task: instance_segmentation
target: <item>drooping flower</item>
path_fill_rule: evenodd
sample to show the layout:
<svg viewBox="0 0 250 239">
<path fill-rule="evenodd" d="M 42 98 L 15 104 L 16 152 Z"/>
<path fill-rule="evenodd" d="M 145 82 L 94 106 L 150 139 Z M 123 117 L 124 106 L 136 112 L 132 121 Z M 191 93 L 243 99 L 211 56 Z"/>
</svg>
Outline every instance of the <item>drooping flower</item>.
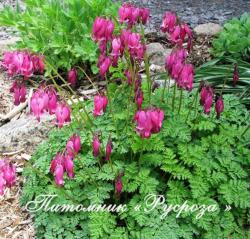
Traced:
<svg viewBox="0 0 250 239">
<path fill-rule="evenodd" d="M 189 64 L 185 64 L 182 69 L 179 76 L 177 81 L 177 85 L 181 88 L 186 90 L 191 91 L 193 87 L 194 75 L 194 69 L 193 65 Z"/>
<path fill-rule="evenodd" d="M 118 11 L 120 23 L 127 23 L 129 28 L 131 28 L 134 24 L 138 22 L 141 13 L 139 8 L 136 7 L 129 3 L 124 3 L 119 9 L 119 11 Z M 146 15 L 148 13 L 142 13 Z M 144 19 L 145 21 L 145 17 L 146 17 L 145 15 Z"/>
<path fill-rule="evenodd" d="M 81 149 L 81 141 L 80 136 L 79 136 L 76 134 L 74 134 L 69 140 L 66 145 L 67 153 L 69 155 L 73 157 L 77 154 L 78 154 Z"/>
<path fill-rule="evenodd" d="M 125 70 L 124 75 L 126 76 L 128 85 L 132 85 L 132 78 L 131 74 L 129 70 Z"/>
<path fill-rule="evenodd" d="M 145 110 L 141 110 L 137 111 L 136 115 L 135 115 L 134 119 L 136 122 L 137 123 L 136 130 L 141 137 L 144 138 L 148 138 L 152 135 L 150 134 L 159 133 L 162 126 L 162 124 L 164 117 L 164 112 L 161 110 L 156 108 L 152 108 L 152 109 Z"/>
<path fill-rule="evenodd" d="M 17 82 L 19 81 L 15 81 L 12 85 L 11 89 L 10 87 L 10 92 L 14 94 L 14 105 L 16 105 L 16 106 L 26 101 L 26 92 L 27 94 L 26 86 L 22 83 Z"/>
<path fill-rule="evenodd" d="M 113 146 L 112 145 L 112 141 L 111 137 L 109 137 L 106 147 L 106 149 L 105 160 L 108 161 L 110 160 L 110 157 L 112 152 Z"/>
<path fill-rule="evenodd" d="M 61 153 L 57 153 L 55 157 L 51 162 L 50 171 L 51 174 L 55 175 L 55 182 L 58 186 L 62 186 L 64 183 L 63 177 L 64 175 L 64 164 L 65 158 Z"/>
<path fill-rule="evenodd" d="M 64 103 L 58 103 L 55 113 L 56 119 L 57 124 L 60 129 L 65 123 L 67 123 L 71 121 L 71 111 L 69 107 Z"/>
<path fill-rule="evenodd" d="M 107 50 L 107 41 L 105 40 L 100 40 L 98 44 L 98 45 L 101 55 L 105 55 Z"/>
<path fill-rule="evenodd" d="M 27 53 L 25 54 L 23 54 L 23 60 L 22 64 L 20 68 L 20 72 L 23 76 L 27 77 L 27 78 L 31 76 L 34 72 L 33 62 L 31 56 Z"/>
<path fill-rule="evenodd" d="M 99 156 L 101 144 L 99 138 L 97 134 L 95 134 L 93 138 L 92 148 L 93 150 L 93 155 L 94 157 L 98 157 Z"/>
<path fill-rule="evenodd" d="M 181 48 L 177 48 L 172 51 L 171 54 L 166 57 L 166 63 L 165 65 L 166 69 L 171 76 L 172 78 L 177 80 L 182 69 L 185 61 L 188 55 L 187 51 L 185 49 Z"/>
<path fill-rule="evenodd" d="M 115 183 L 115 193 L 118 197 L 121 193 L 123 188 L 122 177 L 123 174 L 119 174 L 116 178 Z"/>
<path fill-rule="evenodd" d="M 74 167 L 73 158 L 72 156 L 67 154 L 64 158 L 64 167 L 67 173 L 68 177 L 72 179 L 73 177 L 74 179 Z"/>
<path fill-rule="evenodd" d="M 122 46 L 120 38 L 117 37 L 113 39 L 112 42 L 112 55 L 116 55 L 120 56 L 122 52 Z"/>
<path fill-rule="evenodd" d="M 55 181 L 56 185 L 60 187 L 61 186 L 64 184 L 63 175 L 64 177 L 64 168 L 62 164 L 58 164 L 55 169 Z"/>
<path fill-rule="evenodd" d="M 216 103 L 215 108 L 217 115 L 217 119 L 219 119 L 221 114 L 224 110 L 224 102 L 222 96 L 217 96 L 216 99 Z"/>
<path fill-rule="evenodd" d="M 49 88 L 46 92 L 48 96 L 48 108 L 49 114 L 54 114 L 56 110 L 57 106 L 57 94 L 54 88 Z"/>
<path fill-rule="evenodd" d="M 108 40 L 112 39 L 112 37 L 114 29 L 114 23 L 110 20 L 104 18 L 98 17 L 97 17 L 94 22 L 92 30 L 92 35 L 95 41 L 103 41 L 107 42 Z"/>
<path fill-rule="evenodd" d="M 71 69 L 68 73 L 68 81 L 70 84 L 70 86 L 74 88 L 76 86 L 77 80 L 77 74 L 78 76 L 77 71 L 74 67 L 73 69 Z"/>
<path fill-rule="evenodd" d="M 167 33 L 165 32 L 171 33 L 173 32 L 175 27 L 177 23 L 177 18 L 175 13 L 170 12 L 166 12 L 163 18 L 163 21 L 161 27 L 162 32 Z"/>
<path fill-rule="evenodd" d="M 106 26 L 105 37 L 106 41 L 111 40 L 113 35 L 115 25 L 113 21 L 111 20 L 107 20 Z"/>
<path fill-rule="evenodd" d="M 134 118 L 134 119 L 137 123 L 136 130 L 138 132 L 142 138 L 148 138 L 150 137 L 152 132 L 151 131 L 153 127 L 152 120 L 151 122 L 150 113 L 149 115 L 148 111 L 142 110 L 138 110 L 136 114 Z"/>
<path fill-rule="evenodd" d="M 103 39 L 105 35 L 106 19 L 99 17 L 97 17 L 94 22 L 93 25 L 92 33 L 94 40 L 98 41 L 99 40 L 103 40 Z"/>
<path fill-rule="evenodd" d="M 34 70 L 34 71 L 39 73 L 42 74 L 43 74 L 45 68 L 44 61 L 44 56 L 40 56 L 34 55 L 33 54 L 32 59 Z"/>
<path fill-rule="evenodd" d="M 119 57 L 122 57 L 124 49 L 123 44 L 122 46 L 121 39 L 118 37 L 114 37 L 116 38 L 113 38 L 111 45 L 112 46 L 112 50 L 111 54 L 112 58 L 112 64 L 114 67 L 117 66 Z"/>
<path fill-rule="evenodd" d="M 11 76 L 16 75 L 21 75 L 27 78 L 38 72 L 42 74 L 44 70 L 44 58 L 43 56 L 39 56 L 29 53 L 25 51 L 15 51 L 11 52 L 6 52 L 4 53 L 3 62 L 1 62 L 1 65 L 7 70 L 9 75 Z"/>
<path fill-rule="evenodd" d="M 105 76 L 108 71 L 110 66 L 111 66 L 112 62 L 112 60 L 110 59 L 111 58 L 103 55 L 100 55 L 97 66 L 98 66 L 99 70 L 99 74 L 103 77 Z"/>
<path fill-rule="evenodd" d="M 5 188 L 8 187 L 10 188 L 11 187 L 16 183 L 16 169 L 14 165 L 8 162 L 8 159 L 4 158 L 6 159 L 0 159 L 0 195 L 3 195 L 4 193 Z"/>
<path fill-rule="evenodd" d="M 144 99 L 144 96 L 143 92 L 139 87 L 138 90 L 136 92 L 135 96 L 135 100 L 137 107 L 138 110 L 141 109 L 142 104 Z"/>
<path fill-rule="evenodd" d="M 49 100 L 49 98 L 48 96 L 43 90 L 39 89 L 35 92 L 34 92 L 31 98 L 30 104 L 31 110 L 36 117 L 39 122 L 41 116 L 47 108 Z"/>
<path fill-rule="evenodd" d="M 161 129 L 163 120 L 164 120 L 164 112 L 161 110 L 157 108 L 149 111 L 151 118 L 152 124 L 152 128 L 151 132 L 154 133 L 159 133 Z"/>
<path fill-rule="evenodd" d="M 213 104 L 213 97 L 214 93 L 212 87 L 205 85 L 201 88 L 200 97 L 200 101 L 201 105 L 203 105 L 204 112 L 205 114 L 209 114 L 211 110 L 211 108 Z"/>
<path fill-rule="evenodd" d="M 64 156 L 60 153 L 57 153 L 55 157 L 51 162 L 50 171 L 51 174 L 54 174 L 56 167 L 58 164 L 63 164 L 64 160 Z"/>
<path fill-rule="evenodd" d="M 150 16 L 150 10 L 147 8 L 140 8 L 139 11 L 139 19 L 141 22 L 141 23 L 145 25 L 148 21 Z"/>
<path fill-rule="evenodd" d="M 133 50 L 137 50 L 140 46 L 141 37 L 139 33 L 133 33 L 133 32 L 129 34 L 128 37 L 127 41 L 128 47 L 130 51 Z"/>
<path fill-rule="evenodd" d="M 177 81 L 179 80 L 179 77 L 184 67 L 184 64 L 182 60 L 178 59 L 177 59 L 172 66 L 171 75 L 171 77 Z"/>
<path fill-rule="evenodd" d="M 142 78 L 140 74 L 138 74 L 135 80 L 134 87 L 134 91 L 135 93 L 139 90 L 137 89 L 140 89 L 142 85 Z"/>
<path fill-rule="evenodd" d="M 94 98 L 94 108 L 93 113 L 94 117 L 100 116 L 103 115 L 103 114 L 106 110 L 106 108 L 108 104 L 108 98 L 106 96 L 102 95 L 96 95 Z"/>
<path fill-rule="evenodd" d="M 15 184 L 16 180 L 16 170 L 15 166 L 9 163 L 7 163 L 3 166 L 2 171 L 4 180 L 5 178 L 6 185 L 7 187 L 11 187 Z"/>
<path fill-rule="evenodd" d="M 239 71 L 238 66 L 236 63 L 234 67 L 233 78 L 233 85 L 235 86 L 239 80 Z"/>
<path fill-rule="evenodd" d="M 181 28 L 178 24 L 174 29 L 172 33 L 171 31 L 170 37 L 171 38 L 169 38 L 171 42 L 176 43 L 180 42 Z"/>
</svg>

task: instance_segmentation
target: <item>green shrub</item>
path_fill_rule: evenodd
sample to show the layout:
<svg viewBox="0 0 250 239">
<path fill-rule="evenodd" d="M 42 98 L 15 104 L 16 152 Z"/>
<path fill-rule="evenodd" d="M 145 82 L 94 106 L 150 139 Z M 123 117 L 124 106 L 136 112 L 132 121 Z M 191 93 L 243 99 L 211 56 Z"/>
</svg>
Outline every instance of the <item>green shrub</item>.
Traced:
<svg viewBox="0 0 250 239">
<path fill-rule="evenodd" d="M 56 213 L 46 212 L 42 210 L 34 214 L 35 225 L 38 238 L 56 238 L 127 239 L 189 239 L 193 238 L 212 239 L 224 238 L 239 239 L 249 239 L 250 204 L 249 179 L 250 181 L 249 132 L 245 132 L 248 113 L 244 106 L 240 104 L 237 97 L 230 95 L 225 96 L 225 109 L 220 120 L 216 119 L 214 113 L 209 117 L 202 113 L 201 107 L 193 108 L 191 114 L 188 109 L 193 101 L 193 97 L 185 93 L 185 100 L 179 114 L 176 106 L 173 112 L 169 104 L 161 102 L 161 89 L 156 90 L 152 104 L 158 106 L 166 112 L 162 130 L 159 134 L 152 135 L 150 139 L 142 139 L 135 133 L 133 123 L 127 125 L 127 117 L 132 118 L 133 111 L 120 110 L 126 109 L 130 88 L 121 89 L 124 85 L 117 86 L 110 83 L 109 93 L 112 97 L 113 114 L 107 113 L 94 120 L 94 131 L 98 130 L 102 132 L 102 141 L 106 143 L 110 134 L 113 140 L 112 164 L 106 163 L 99 169 L 98 159 L 92 157 L 92 133 L 83 129 L 83 123 L 73 122 L 70 127 L 65 127 L 61 130 L 55 130 L 51 133 L 48 141 L 40 145 L 30 162 L 30 166 L 25 169 L 26 181 L 24 185 L 22 200 L 22 205 L 42 194 L 58 194 L 57 198 L 53 200 L 50 206 L 54 204 L 82 204 L 86 206 L 93 204 L 126 204 L 128 208 L 127 212 L 114 213 L 102 212 Z M 68 139 L 74 132 L 78 132 L 82 140 L 82 151 L 75 161 L 75 180 L 65 179 L 65 186 L 60 188 L 56 187 L 53 181 L 53 177 L 49 172 L 50 164 L 52 159 L 58 151 L 63 150 Z M 140 204 L 144 207 L 144 197 L 150 194 L 165 195 L 168 204 L 184 203 L 186 199 L 191 204 L 217 205 L 219 210 L 213 213 L 207 213 L 200 219 L 196 219 L 196 214 L 185 213 L 176 218 L 176 213 L 171 213 L 165 218 L 161 218 L 163 211 L 158 208 L 149 213 L 134 210 L 135 205 Z M 120 198 L 114 197 L 114 184 L 116 176 L 121 171 L 125 172 L 122 178 L 123 190 Z M 93 106 L 91 102 L 87 102 L 87 110 L 91 111 Z M 226 205 L 230 205 L 233 208 L 225 213 Z M 106 112 L 110 112 L 110 103 Z"/>
<path fill-rule="evenodd" d="M 91 39 L 92 24 L 96 16 L 104 15 L 113 16 L 117 13 L 117 5 L 114 4 L 112 0 L 65 0 L 61 1 L 39 0 L 26 0 L 25 3 L 26 8 L 25 11 L 21 11 L 18 7 L 14 10 L 10 8 L 7 8 L 0 13 L 0 25 L 9 26 L 17 30 L 21 39 L 17 44 L 16 48 L 23 49 L 28 49 L 37 53 L 41 53 L 45 55 L 47 61 L 58 69 L 65 71 L 77 64 L 84 65 L 91 64 L 93 72 L 96 72 L 97 50 L 97 46 Z"/>
<path fill-rule="evenodd" d="M 239 19 L 235 18 L 231 20 L 224 25 L 224 29 L 219 34 L 218 38 L 213 41 L 213 52 L 214 56 L 219 57 L 230 56 L 234 58 L 235 59 L 242 59 L 248 61 L 250 60 L 250 14 L 244 13 Z"/>
</svg>

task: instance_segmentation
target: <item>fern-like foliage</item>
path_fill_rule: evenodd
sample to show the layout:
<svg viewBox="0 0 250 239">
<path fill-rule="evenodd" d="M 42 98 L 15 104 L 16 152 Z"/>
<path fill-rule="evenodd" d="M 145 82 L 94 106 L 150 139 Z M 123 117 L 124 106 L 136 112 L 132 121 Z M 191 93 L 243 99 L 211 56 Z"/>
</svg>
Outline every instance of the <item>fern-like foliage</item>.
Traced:
<svg viewBox="0 0 250 239">
<path fill-rule="evenodd" d="M 133 112 L 117 113 L 120 107 L 126 107 L 128 92 L 123 95 L 118 95 L 119 86 L 111 86 L 110 92 L 117 95 L 117 102 L 113 101 L 114 109 L 114 118 L 107 113 L 94 121 L 94 131 L 102 131 L 102 141 L 106 143 L 110 134 L 113 141 L 112 164 L 103 162 L 100 168 L 98 160 L 92 156 L 92 135 L 86 130 L 81 130 L 82 150 L 74 162 L 75 168 L 75 177 L 73 181 L 65 177 L 65 185 L 61 188 L 56 187 L 52 176 L 49 172 L 50 163 L 55 154 L 64 147 L 73 130 L 78 133 L 80 126 L 76 123 L 62 129 L 51 132 L 48 141 L 40 145 L 30 161 L 30 167 L 25 168 L 24 175 L 26 179 L 21 203 L 24 205 L 42 194 L 56 194 L 57 198 L 50 204 L 81 204 L 86 207 L 93 204 L 127 204 L 127 210 L 120 212 L 104 212 L 54 213 L 42 211 L 34 213 L 34 224 L 36 228 L 37 238 L 62 238 L 101 239 L 105 238 L 118 239 L 236 239 L 249 239 L 250 209 L 250 194 L 249 190 L 250 174 L 250 168 L 249 131 L 240 137 L 246 128 L 247 111 L 239 102 L 237 98 L 232 96 L 227 98 L 225 102 L 225 111 L 222 115 L 220 120 L 203 115 L 200 110 L 189 115 L 184 106 L 180 113 L 176 111 L 169 113 L 170 109 L 166 103 L 158 101 L 159 106 L 167 111 L 161 132 L 154 135 L 149 139 L 141 139 L 135 132 L 133 123 L 126 125 L 127 117 L 133 118 Z M 184 212 L 177 219 L 175 211 L 170 213 L 164 218 L 160 217 L 164 214 L 162 207 L 157 207 L 149 213 L 144 213 L 145 203 L 144 199 L 149 194 L 162 195 L 166 198 L 165 205 L 183 204 L 187 200 L 189 204 L 206 205 L 215 205 L 217 209 L 213 212 L 207 212 L 198 220 L 195 213 Z M 116 197 L 114 187 L 116 176 L 123 171 L 122 181 L 123 189 L 120 197 Z M 192 98 L 186 97 L 184 105 L 191 105 Z M 154 99 L 159 99 L 162 91 L 156 90 Z M 86 107 L 89 112 L 93 105 L 87 103 Z M 232 206 L 230 211 L 224 211 L 228 205 Z M 142 205 L 139 210 L 134 210 L 138 205 Z"/>
</svg>

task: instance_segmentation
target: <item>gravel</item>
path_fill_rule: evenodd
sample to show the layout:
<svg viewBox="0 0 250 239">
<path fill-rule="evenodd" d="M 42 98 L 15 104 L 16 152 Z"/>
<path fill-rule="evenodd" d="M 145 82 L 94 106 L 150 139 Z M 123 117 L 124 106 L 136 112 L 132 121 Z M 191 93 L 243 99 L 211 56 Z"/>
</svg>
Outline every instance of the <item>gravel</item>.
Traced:
<svg viewBox="0 0 250 239">
<path fill-rule="evenodd" d="M 165 11 L 172 11 L 176 12 L 180 16 L 182 20 L 194 27 L 199 24 L 211 22 L 222 24 L 227 20 L 236 17 L 240 16 L 243 12 L 250 12 L 250 0 L 132 0 L 136 5 L 150 8 L 152 17 L 148 28 L 152 30 L 159 29 L 162 20 L 162 16 Z"/>
</svg>

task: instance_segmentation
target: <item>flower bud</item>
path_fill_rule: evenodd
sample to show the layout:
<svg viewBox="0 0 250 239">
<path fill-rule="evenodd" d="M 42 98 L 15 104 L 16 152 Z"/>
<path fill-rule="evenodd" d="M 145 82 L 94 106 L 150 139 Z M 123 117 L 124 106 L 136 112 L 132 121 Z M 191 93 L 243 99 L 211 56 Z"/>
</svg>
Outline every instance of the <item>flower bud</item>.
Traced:
<svg viewBox="0 0 250 239">
<path fill-rule="evenodd" d="M 68 81 L 70 84 L 70 86 L 74 88 L 76 86 L 77 80 L 77 70 L 73 68 L 74 69 L 71 69 L 68 73 Z"/>
<path fill-rule="evenodd" d="M 216 99 L 216 103 L 215 108 L 217 115 L 217 119 L 219 119 L 221 114 L 224 110 L 224 102 L 222 96 L 217 96 Z"/>
<path fill-rule="evenodd" d="M 106 148 L 105 160 L 108 161 L 110 160 L 110 158 L 112 151 L 112 141 L 110 137 L 107 143 Z"/>
<path fill-rule="evenodd" d="M 233 85 L 235 86 L 239 80 L 239 71 L 238 66 L 236 63 L 234 67 L 233 78 Z"/>
<path fill-rule="evenodd" d="M 95 134 L 93 140 L 92 147 L 93 151 L 93 155 L 94 157 L 98 157 L 99 156 L 101 144 L 99 138 L 97 134 Z"/>
</svg>

